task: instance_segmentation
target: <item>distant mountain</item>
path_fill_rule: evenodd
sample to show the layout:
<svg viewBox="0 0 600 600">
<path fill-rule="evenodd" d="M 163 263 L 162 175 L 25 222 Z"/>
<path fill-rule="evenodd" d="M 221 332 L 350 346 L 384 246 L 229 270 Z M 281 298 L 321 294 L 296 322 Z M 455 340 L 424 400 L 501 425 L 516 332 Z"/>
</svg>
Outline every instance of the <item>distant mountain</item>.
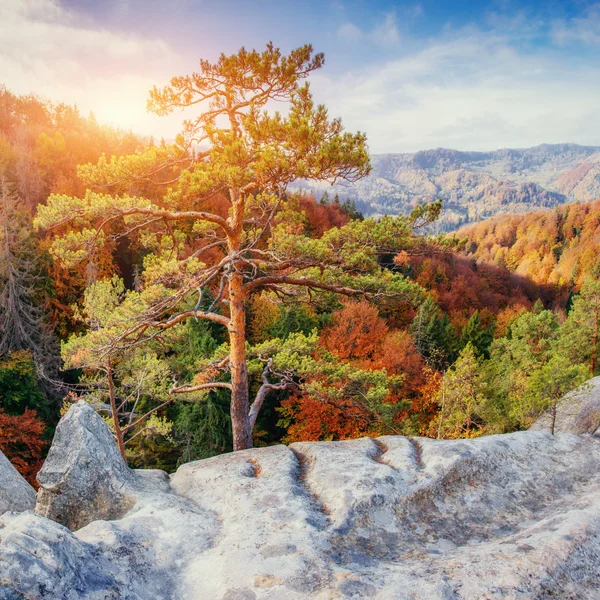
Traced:
<svg viewBox="0 0 600 600">
<path fill-rule="evenodd" d="M 567 202 L 592 200 L 600 197 L 600 146 L 581 146 L 574 144 L 543 144 L 529 149 L 505 149 L 489 152 L 466 152 L 441 148 L 413 153 L 372 155 L 373 170 L 371 175 L 355 184 L 330 186 L 324 183 L 303 182 L 297 186 L 312 191 L 318 199 L 326 192 L 332 200 L 337 193 L 341 200 L 352 199 L 363 212 L 370 215 L 407 213 L 416 204 L 437 198 L 444 199 L 444 212 L 438 226 L 438 230 L 451 230 L 470 222 L 477 222 L 502 213 L 521 213 L 536 209 L 550 208 Z"/>
</svg>

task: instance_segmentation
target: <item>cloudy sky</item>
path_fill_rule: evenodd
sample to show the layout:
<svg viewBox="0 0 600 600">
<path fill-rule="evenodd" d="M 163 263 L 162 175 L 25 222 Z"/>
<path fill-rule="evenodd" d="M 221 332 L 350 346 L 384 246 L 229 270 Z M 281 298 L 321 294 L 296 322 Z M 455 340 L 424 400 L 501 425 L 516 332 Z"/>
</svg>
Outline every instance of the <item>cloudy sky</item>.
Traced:
<svg viewBox="0 0 600 600">
<path fill-rule="evenodd" d="M 398 152 L 440 147 L 480 150 L 564 142 L 600 145 L 600 3 L 577 0 L 524 0 L 396 2 L 385 0 L 19 0 L 0 0 L 0 82 L 15 94 L 34 93 L 51 100 L 77 104 L 82 112 L 93 111 L 99 120 L 142 133 L 173 138 L 181 117 L 158 118 L 144 110 L 148 91 L 154 84 L 165 84 L 171 76 L 194 71 L 198 57 L 213 59 L 221 52 L 232 53 L 242 46 L 259 48 L 271 40 L 285 51 L 307 42 L 326 55 L 326 66 L 310 80 L 317 100 L 326 104 L 333 116 L 341 116 L 348 129 L 366 131 L 372 152 Z"/>
</svg>

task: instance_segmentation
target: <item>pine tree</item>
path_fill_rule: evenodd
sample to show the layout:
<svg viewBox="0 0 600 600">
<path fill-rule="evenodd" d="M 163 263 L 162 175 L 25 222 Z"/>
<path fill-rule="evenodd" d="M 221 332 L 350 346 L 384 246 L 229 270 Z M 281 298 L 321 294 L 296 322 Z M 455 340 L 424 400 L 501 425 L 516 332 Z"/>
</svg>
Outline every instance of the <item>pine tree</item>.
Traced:
<svg viewBox="0 0 600 600">
<path fill-rule="evenodd" d="M 572 306 L 567 319 L 561 329 L 559 345 L 562 350 L 570 359 L 574 363 L 585 363 L 589 365 L 589 372 L 591 376 L 595 375 L 598 369 L 598 364 L 600 356 L 600 279 L 592 277 L 587 277 L 579 294 L 573 297 Z"/>
<path fill-rule="evenodd" d="M 477 357 L 475 348 L 469 343 L 461 352 L 457 360 L 445 375 L 443 391 L 443 406 L 441 397 L 442 389 L 438 394 L 438 403 L 442 405 L 436 425 L 439 437 L 446 438 L 473 437 L 484 433 L 485 393 L 485 382 L 482 374 L 480 361 Z"/>
<path fill-rule="evenodd" d="M 411 325 L 410 330 L 414 337 L 417 350 L 433 367 L 440 369 L 445 368 L 452 363 L 456 356 L 457 339 L 455 330 L 447 314 L 441 312 L 434 299 L 429 295 L 420 307 Z"/>
<path fill-rule="evenodd" d="M 246 320 L 253 297 L 266 291 L 283 295 L 339 294 L 373 299 L 394 297 L 411 303 L 421 294 L 417 285 L 381 267 L 380 255 L 398 252 L 417 241 L 413 229 L 438 218 L 441 202 L 417 206 L 410 215 L 361 222 L 353 221 L 342 227 L 329 229 L 318 240 L 307 236 L 293 225 L 298 215 L 284 195 L 289 185 L 298 179 L 355 182 L 371 171 L 365 135 L 345 132 L 340 119 L 330 119 L 324 106 L 315 104 L 309 87 L 301 82 L 323 64 L 323 56 L 305 45 L 285 56 L 270 43 L 263 52 L 242 50 L 231 56 L 222 55 L 214 64 L 201 59 L 199 72 L 172 78 L 170 86 L 152 90 L 148 107 L 161 116 L 203 103 L 207 109 L 186 124 L 175 144 L 148 148 L 145 152 L 88 165 L 79 170 L 86 183 L 99 191 L 88 191 L 84 198 L 53 195 L 38 210 L 36 225 L 45 229 L 71 221 L 74 230 L 53 240 L 53 252 L 67 265 L 90 259 L 109 227 L 127 237 L 134 229 L 149 253 L 145 260 L 141 293 L 126 290 L 113 318 L 109 339 L 89 338 L 89 342 L 100 344 L 93 349 L 105 355 L 169 336 L 169 331 L 187 319 L 204 319 L 224 327 L 229 341 L 226 357 L 217 362 L 230 381 L 204 380 L 203 387 L 226 387 L 230 392 L 234 450 L 252 447 L 252 431 L 267 394 L 282 390 L 289 383 L 285 373 L 275 371 L 270 360 L 263 367 L 262 383 L 251 399 Z M 154 199 L 127 194 L 137 181 L 156 189 L 169 181 L 167 197 Z M 217 294 L 208 310 L 202 310 L 202 294 L 212 288 Z M 288 110 L 273 114 L 266 110 L 273 99 L 286 103 Z M 220 194 L 229 206 L 225 214 L 214 210 L 211 203 Z"/>
<path fill-rule="evenodd" d="M 557 417 L 560 411 L 567 407 L 561 407 L 559 401 L 569 392 L 577 388 L 588 378 L 587 370 L 583 364 L 572 364 L 568 357 L 559 353 L 552 356 L 548 362 L 540 368 L 533 372 L 528 383 L 527 392 L 524 397 L 523 408 L 528 412 L 529 424 L 547 410 L 550 414 L 550 432 L 554 435 Z"/>
<path fill-rule="evenodd" d="M 466 347 L 469 343 L 472 345 L 477 355 L 481 357 L 489 358 L 489 348 L 493 340 L 492 327 L 485 327 L 482 323 L 481 317 L 479 311 L 475 311 L 463 329 L 461 334 L 460 343 L 461 349 Z"/>
</svg>

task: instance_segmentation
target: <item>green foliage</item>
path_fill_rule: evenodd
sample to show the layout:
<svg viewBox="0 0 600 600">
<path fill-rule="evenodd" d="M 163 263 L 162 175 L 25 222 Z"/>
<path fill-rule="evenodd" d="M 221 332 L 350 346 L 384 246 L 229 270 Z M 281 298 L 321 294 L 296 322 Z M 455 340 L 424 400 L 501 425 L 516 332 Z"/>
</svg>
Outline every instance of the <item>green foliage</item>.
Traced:
<svg viewBox="0 0 600 600">
<path fill-rule="evenodd" d="M 531 374 L 528 383 L 527 390 L 519 407 L 520 417 L 523 422 L 531 421 L 544 412 L 550 410 L 554 416 L 557 410 L 561 410 L 557 405 L 558 401 L 566 394 L 578 387 L 590 377 L 585 365 L 572 363 L 569 358 L 561 354 L 555 354 L 542 366 Z"/>
<path fill-rule="evenodd" d="M 291 333 L 299 333 L 308 334 L 318 327 L 319 323 L 317 317 L 313 313 L 309 311 L 305 305 L 299 304 L 292 304 L 290 305 L 284 305 L 279 308 L 279 312 L 277 320 L 266 328 L 269 337 L 283 339 L 287 339 Z"/>
<path fill-rule="evenodd" d="M 391 394 L 398 390 L 403 382 L 403 376 L 388 374 L 385 369 L 363 369 L 351 364 L 342 362 L 330 353 L 319 348 L 319 338 L 317 330 L 313 330 L 308 336 L 302 333 L 292 333 L 285 340 L 274 338 L 251 348 L 249 367 L 251 374 L 258 375 L 264 367 L 263 357 L 270 356 L 273 361 L 273 371 L 277 373 L 288 374 L 302 385 L 302 392 L 322 402 L 336 405 L 356 403 L 370 416 L 376 428 L 389 433 L 394 430 L 394 420 L 397 414 L 408 407 L 409 403 L 403 402 L 390 403 L 386 401 Z M 283 418 L 281 426 L 288 425 Z"/>
<path fill-rule="evenodd" d="M 176 415 L 174 422 L 176 435 L 179 443 L 179 464 L 206 458 L 232 450 L 231 422 L 229 412 L 229 395 L 221 391 L 214 391 L 205 395 L 204 400 L 191 403 L 177 402 L 173 408 Z"/>
<path fill-rule="evenodd" d="M 476 354 L 485 358 L 489 358 L 489 348 L 493 340 L 493 333 L 494 325 L 485 327 L 482 322 L 479 311 L 475 311 L 463 329 L 460 338 L 460 346 L 461 350 L 471 343 Z"/>
<path fill-rule="evenodd" d="M 364 217 L 361 212 L 357 209 L 355 200 L 347 199 L 342 205 L 343 210 L 348 216 L 352 220 L 364 220 Z M 323 201 L 323 198 L 320 200 Z"/>
<path fill-rule="evenodd" d="M 44 417 L 49 417 L 49 407 L 45 395 L 39 386 L 36 366 L 29 351 L 23 350 L 10 353 L 6 358 L 0 361 L 0 406 L 7 414 L 23 414 L 26 408 L 35 410 L 38 415 Z"/>
<path fill-rule="evenodd" d="M 579 294 L 573 297 L 572 305 L 566 321 L 561 329 L 559 344 L 560 348 L 572 363 L 588 363 L 591 376 L 597 375 L 600 361 L 600 279 L 590 276 L 585 279 Z"/>
<path fill-rule="evenodd" d="M 447 315 L 441 311 L 431 296 L 427 296 L 421 305 L 411 325 L 410 330 L 415 339 L 415 344 L 420 354 L 431 364 L 437 368 L 445 368 L 454 361 L 458 341 L 454 328 Z"/>
<path fill-rule="evenodd" d="M 168 362 L 180 381 L 191 381 L 198 372 L 203 363 L 208 359 L 212 357 L 215 352 L 225 341 L 224 333 L 222 328 L 209 321 L 190 319 L 185 322 L 173 338 L 173 345 L 168 354 Z"/>
<path fill-rule="evenodd" d="M 477 350 L 470 342 L 460 352 L 457 360 L 447 372 L 445 376 L 444 383 L 435 399 L 441 407 L 437 419 L 432 422 L 436 427 L 438 436 L 444 438 L 474 437 L 485 433 L 485 425 L 489 420 L 489 409 L 486 399 L 486 383 L 481 368 L 481 362 L 477 355 Z"/>
</svg>

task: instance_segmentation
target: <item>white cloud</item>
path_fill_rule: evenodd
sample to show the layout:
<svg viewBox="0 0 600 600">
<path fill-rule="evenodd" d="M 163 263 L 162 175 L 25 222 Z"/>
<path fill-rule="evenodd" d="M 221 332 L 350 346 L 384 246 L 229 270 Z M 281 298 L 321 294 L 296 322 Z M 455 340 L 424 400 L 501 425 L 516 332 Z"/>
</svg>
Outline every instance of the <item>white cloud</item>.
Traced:
<svg viewBox="0 0 600 600">
<path fill-rule="evenodd" d="M 377 46 L 390 47 L 397 45 L 401 39 L 397 24 L 397 18 L 395 10 L 384 15 L 381 22 L 377 24 L 370 30 L 362 30 L 352 22 L 344 22 L 337 30 L 337 36 L 341 39 L 352 42 L 366 39 Z M 408 13 L 408 18 L 413 19 L 420 15 L 422 10 L 418 4 L 411 7 Z"/>
<path fill-rule="evenodd" d="M 330 77 L 319 74 L 314 77 L 314 88 L 318 101 L 327 103 L 332 115 L 341 116 L 348 129 L 366 131 L 372 152 L 411 151 L 441 146 L 464 149 L 487 149 L 536 145 L 540 143 L 573 142 L 600 145 L 600 119 L 597 114 L 597 99 L 600 95 L 600 66 L 592 62 L 569 62 L 568 54 L 558 55 L 550 49 L 522 50 L 516 42 L 514 32 L 484 31 L 471 27 L 447 32 L 442 38 L 430 41 L 411 53 L 365 71 Z"/>
<path fill-rule="evenodd" d="M 384 46 L 394 46 L 400 42 L 400 36 L 396 21 L 396 15 L 395 10 L 386 14 L 382 23 L 375 27 L 372 33 L 373 41 L 377 44 Z"/>
<path fill-rule="evenodd" d="M 595 5 L 590 7 L 583 15 L 573 18 L 553 21 L 552 32 L 554 42 L 562 46 L 573 42 L 579 42 L 584 44 L 595 45 L 600 44 L 600 5 Z"/>
<path fill-rule="evenodd" d="M 357 26 L 350 22 L 346 22 L 339 27 L 337 32 L 337 36 L 342 39 L 349 41 L 356 41 L 362 38 L 362 32 Z"/>
<path fill-rule="evenodd" d="M 348 129 L 366 131 L 373 152 L 410 151 L 440 146 L 470 149 L 528 146 L 544 142 L 571 142 L 600 144 L 600 118 L 596 112 L 600 89 L 600 64 L 584 57 L 570 61 L 568 49 L 547 48 L 548 39 L 561 44 L 600 43 L 600 10 L 591 10 L 578 18 L 547 23 L 520 13 L 508 19 L 500 14 L 490 14 L 485 31 L 475 26 L 453 29 L 447 26 L 439 37 L 428 41 L 411 39 L 405 22 L 419 17 L 421 11 L 417 8 L 407 12 L 388 13 L 373 29 L 361 29 L 349 20 L 340 25 L 338 36 L 352 42 L 369 43 L 371 52 L 378 52 L 375 42 L 387 47 L 378 53 L 388 55 L 392 46 L 395 58 L 377 64 L 371 61 L 367 69 L 332 75 L 326 70 L 312 77 L 316 100 L 327 104 L 332 115 L 342 117 Z M 0 81 L 16 94 L 34 92 L 57 101 L 76 103 L 84 113 L 92 109 L 100 121 L 116 124 L 136 131 L 171 137 L 178 130 L 180 115 L 163 119 L 145 111 L 147 94 L 152 85 L 164 83 L 171 75 L 192 71 L 193 67 L 162 40 L 106 31 L 89 25 L 85 26 L 57 0 L 0 0 Z"/>
<path fill-rule="evenodd" d="M 178 71 L 182 60 L 164 41 L 85 27 L 77 24 L 75 17 L 55 0 L 3 0 L 0 4 L 0 81 L 11 91 L 19 94 L 34 93 L 53 100 L 77 104 L 84 114 L 92 110 L 101 121 L 144 133 L 154 132 L 172 136 L 175 132 L 173 119 L 162 121 L 146 112 L 145 106 L 149 89 L 155 84 L 159 84 Z"/>
</svg>

